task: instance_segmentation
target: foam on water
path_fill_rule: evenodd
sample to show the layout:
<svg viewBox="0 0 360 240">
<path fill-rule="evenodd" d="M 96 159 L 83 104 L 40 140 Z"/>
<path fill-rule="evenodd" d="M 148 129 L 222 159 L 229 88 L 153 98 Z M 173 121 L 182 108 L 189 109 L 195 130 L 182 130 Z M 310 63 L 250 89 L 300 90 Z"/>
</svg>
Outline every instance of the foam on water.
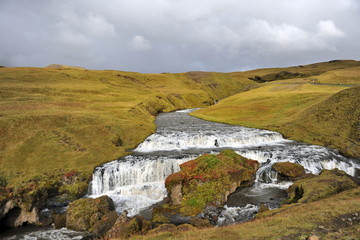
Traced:
<svg viewBox="0 0 360 240">
<path fill-rule="evenodd" d="M 6 240 L 79 240 L 86 239 L 89 235 L 88 233 L 84 232 L 79 232 L 70 230 L 65 228 L 59 229 L 51 229 L 50 227 L 33 230 L 32 227 L 30 231 L 28 231 L 25 226 L 25 230 L 24 228 L 21 233 L 7 234 L 7 236 L 0 237 L 1 239 Z"/>
<path fill-rule="evenodd" d="M 259 208 L 260 207 L 250 204 L 249 204 L 244 207 L 229 207 L 225 205 L 223 210 L 219 216 L 217 226 L 223 226 L 241 222 L 251 220 L 254 216 L 254 214 L 258 212 Z"/>
</svg>

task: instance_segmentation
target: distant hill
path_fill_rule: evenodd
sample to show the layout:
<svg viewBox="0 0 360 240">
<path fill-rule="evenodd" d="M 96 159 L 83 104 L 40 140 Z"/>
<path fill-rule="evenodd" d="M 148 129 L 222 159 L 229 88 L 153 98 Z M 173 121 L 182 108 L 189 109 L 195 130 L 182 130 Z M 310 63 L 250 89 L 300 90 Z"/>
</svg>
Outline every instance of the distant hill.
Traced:
<svg viewBox="0 0 360 240">
<path fill-rule="evenodd" d="M 323 145 L 339 149 L 344 155 L 360 158 L 359 120 L 359 103 L 360 71 L 359 62 L 350 60 L 342 61 L 338 60 L 324 63 L 313 64 L 304 66 L 278 69 L 262 69 L 245 72 L 241 74 L 261 83 L 260 87 L 247 92 L 236 94 L 221 101 L 216 105 L 193 112 L 192 115 L 208 120 L 259 128 L 263 128 L 281 132 L 285 137 L 309 143 Z M 262 76 L 263 80 L 265 75 L 269 81 L 261 81 L 253 76 Z M 282 78 L 281 80 L 269 80 L 269 76 Z M 294 75 L 278 73 L 290 72 Z"/>
<path fill-rule="evenodd" d="M 85 68 L 74 66 L 70 66 L 58 64 L 52 64 L 48 65 L 44 68 L 64 68 L 79 69 L 85 69 Z"/>
</svg>

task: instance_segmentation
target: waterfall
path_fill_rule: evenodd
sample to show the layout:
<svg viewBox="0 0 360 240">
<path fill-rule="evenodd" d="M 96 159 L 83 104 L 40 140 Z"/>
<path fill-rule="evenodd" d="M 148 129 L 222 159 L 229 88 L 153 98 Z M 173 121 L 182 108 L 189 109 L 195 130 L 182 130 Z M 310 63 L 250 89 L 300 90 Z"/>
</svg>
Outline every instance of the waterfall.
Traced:
<svg viewBox="0 0 360 240">
<path fill-rule="evenodd" d="M 342 156 L 335 150 L 324 147 L 306 144 L 284 139 L 280 133 L 265 130 L 249 128 L 205 121 L 187 115 L 192 110 L 184 110 L 176 112 L 158 115 L 156 122 L 158 129 L 134 150 L 134 154 L 105 164 L 95 169 L 89 192 L 89 197 L 95 197 L 106 194 L 114 200 L 118 212 L 127 209 L 130 216 L 136 215 L 153 204 L 162 200 L 167 194 L 164 183 L 167 176 L 180 170 L 179 165 L 204 153 L 211 153 L 215 154 L 226 148 L 232 148 L 240 155 L 260 162 L 260 167 L 256 175 L 256 183 L 249 193 L 255 196 L 263 194 L 264 189 L 286 189 L 292 182 L 279 182 L 275 172 L 271 170 L 274 163 L 287 161 L 301 164 L 308 173 L 319 174 L 322 169 L 329 169 L 338 168 L 353 176 L 356 175 L 356 169 L 360 169 L 360 166 L 355 159 L 349 159 Z M 254 214 L 259 206 L 249 205 L 238 208 L 230 207 L 224 210 L 223 215 L 226 219 L 219 224 L 227 224 L 233 220 L 237 222 L 240 215 L 244 218 Z"/>
<path fill-rule="evenodd" d="M 184 162 L 192 159 L 194 157 L 175 158 L 160 156 L 150 156 L 146 157 L 142 156 L 127 156 L 125 158 L 105 164 L 95 169 L 93 176 L 93 180 L 91 184 L 91 194 L 98 195 L 107 192 L 116 192 L 124 186 L 142 186 L 151 183 L 164 181 L 167 176 L 180 170 L 179 165 Z"/>
<path fill-rule="evenodd" d="M 247 131 L 247 129 L 240 128 L 238 131 L 230 132 L 225 135 L 220 131 L 213 130 L 205 134 L 202 132 L 193 132 L 189 133 L 183 132 L 165 132 L 153 134 L 142 143 L 139 146 L 135 151 L 140 152 L 167 151 L 190 149 L 210 149 L 215 147 L 228 148 L 234 148 L 265 145 L 270 143 L 272 144 L 286 142 L 279 133 L 267 131 L 262 132 L 252 131 Z"/>
<path fill-rule="evenodd" d="M 276 174 L 272 169 L 272 165 L 279 162 L 290 162 L 302 165 L 307 173 L 318 174 L 320 173 L 322 169 L 332 169 L 337 168 L 345 172 L 350 175 L 355 176 L 356 172 L 356 169 L 360 169 L 360 164 L 356 163 L 354 159 L 349 159 L 342 156 L 335 150 L 324 147 L 294 142 L 285 146 L 273 146 L 262 149 L 250 150 L 249 149 L 236 151 L 238 154 L 257 161 L 261 164 L 256 176 L 256 182 L 260 182 L 264 183 L 261 187 L 274 187 L 278 182 Z M 283 188 L 287 188 L 290 182 L 280 182 L 277 187 Z"/>
<path fill-rule="evenodd" d="M 139 213 L 139 211 L 165 198 L 167 193 L 164 184 L 166 177 L 175 172 L 180 170 L 179 165 L 196 157 L 197 156 L 172 156 L 132 156 L 130 155 L 118 160 L 107 163 L 95 169 L 89 191 L 90 197 L 96 197 L 102 195 L 108 195 L 113 199 L 117 207 L 117 211 L 120 212 L 125 209 L 129 210 L 129 215 L 135 215 Z"/>
</svg>

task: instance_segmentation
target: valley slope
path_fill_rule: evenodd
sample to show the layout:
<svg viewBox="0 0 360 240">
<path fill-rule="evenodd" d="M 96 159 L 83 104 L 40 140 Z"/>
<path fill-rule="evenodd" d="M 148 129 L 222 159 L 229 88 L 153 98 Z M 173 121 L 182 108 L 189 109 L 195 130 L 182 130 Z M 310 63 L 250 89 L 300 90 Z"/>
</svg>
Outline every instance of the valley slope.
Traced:
<svg viewBox="0 0 360 240">
<path fill-rule="evenodd" d="M 291 78 L 263 82 L 261 87 L 250 91 L 237 94 L 221 101 L 216 105 L 193 112 L 192 115 L 208 120 L 232 124 L 278 131 L 288 138 L 314 144 L 322 145 L 338 149 L 344 154 L 351 157 L 360 158 L 360 121 L 360 86 L 360 67 L 354 67 L 326 71 L 318 75 L 309 77 L 303 76 L 288 76 Z M 320 68 L 332 63 L 316 64 Z"/>
<path fill-rule="evenodd" d="M 94 168 L 101 164 L 124 156 L 155 130 L 154 118 L 160 112 L 166 112 L 184 108 L 203 107 L 211 104 L 216 100 L 256 87 L 258 83 L 241 76 L 235 76 L 231 74 L 215 73 L 193 72 L 179 74 L 145 74 L 107 70 L 97 71 L 58 65 L 51 65 L 47 68 L 0 68 L 0 177 L 5 177 L 10 186 L 15 186 L 42 173 L 49 173 L 61 169 L 68 171 L 74 169 L 90 176 Z"/>
</svg>

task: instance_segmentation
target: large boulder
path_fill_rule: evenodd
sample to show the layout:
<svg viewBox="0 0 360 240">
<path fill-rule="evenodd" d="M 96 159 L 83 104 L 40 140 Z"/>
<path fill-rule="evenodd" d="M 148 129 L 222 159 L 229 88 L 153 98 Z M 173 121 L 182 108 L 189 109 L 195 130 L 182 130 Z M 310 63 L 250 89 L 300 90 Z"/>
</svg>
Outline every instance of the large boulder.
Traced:
<svg viewBox="0 0 360 240">
<path fill-rule="evenodd" d="M 331 170 L 324 170 L 318 175 L 309 174 L 305 175 L 302 179 L 298 180 L 291 185 L 288 190 L 289 198 L 288 202 L 291 203 L 296 202 L 305 203 L 314 201 L 329 197 L 343 191 L 357 187 L 357 184 L 353 181 L 351 176 L 342 171 L 337 169 Z"/>
<path fill-rule="evenodd" d="M 202 212 L 208 206 L 222 206 L 227 200 L 229 194 L 235 191 L 241 185 L 255 180 L 255 174 L 259 166 L 259 162 L 242 157 L 231 150 L 223 150 L 220 154 L 216 155 L 210 154 L 205 154 L 195 159 L 182 164 L 180 166 L 181 171 L 168 176 L 165 182 L 166 187 L 171 200 L 169 208 L 173 215 L 174 210 L 182 215 L 189 216 L 194 216 Z"/>
<path fill-rule="evenodd" d="M 275 163 L 272 167 L 272 169 L 278 173 L 278 177 L 281 179 L 290 180 L 296 180 L 300 178 L 304 175 L 305 175 L 305 171 L 304 167 L 298 164 L 289 162 L 282 162 L 278 163 Z"/>
<path fill-rule="evenodd" d="M 66 214 L 66 227 L 73 230 L 80 231 L 88 231 L 96 236 L 101 236 L 113 226 L 116 221 L 118 217 L 117 213 L 116 213 L 114 204 L 111 198 L 107 196 L 102 196 L 95 199 L 85 198 L 75 201 L 70 204 Z"/>
</svg>

